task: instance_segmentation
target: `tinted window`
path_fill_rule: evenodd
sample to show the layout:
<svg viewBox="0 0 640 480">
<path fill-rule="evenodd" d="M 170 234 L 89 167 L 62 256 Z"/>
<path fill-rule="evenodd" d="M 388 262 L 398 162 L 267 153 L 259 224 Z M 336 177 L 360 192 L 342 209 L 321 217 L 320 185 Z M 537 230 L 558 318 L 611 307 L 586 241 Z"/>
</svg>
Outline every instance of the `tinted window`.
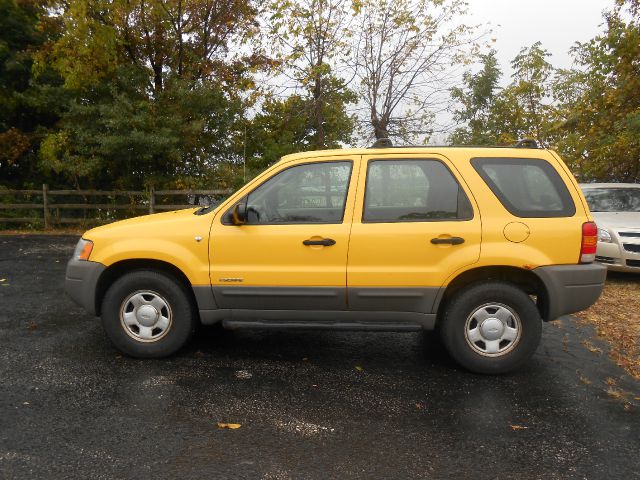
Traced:
<svg viewBox="0 0 640 480">
<path fill-rule="evenodd" d="M 468 199 L 447 167 L 438 160 L 376 160 L 368 162 L 368 166 L 363 217 L 363 222 L 401 222 L 451 220 L 468 219 L 472 217 L 472 210 Z"/>
<path fill-rule="evenodd" d="M 562 217 L 575 215 L 575 205 L 563 181 L 553 167 L 547 161 L 538 159 L 492 158 L 477 158 L 472 160 L 473 166 L 510 213 L 519 217 Z"/>
<path fill-rule="evenodd" d="M 249 194 L 247 202 L 247 224 L 338 223 L 342 221 L 352 165 L 350 161 L 302 164 L 289 168 L 272 177 Z"/>
<path fill-rule="evenodd" d="M 584 194 L 589 206 L 590 210 L 594 212 L 640 212 L 640 188 L 584 188 Z"/>
</svg>

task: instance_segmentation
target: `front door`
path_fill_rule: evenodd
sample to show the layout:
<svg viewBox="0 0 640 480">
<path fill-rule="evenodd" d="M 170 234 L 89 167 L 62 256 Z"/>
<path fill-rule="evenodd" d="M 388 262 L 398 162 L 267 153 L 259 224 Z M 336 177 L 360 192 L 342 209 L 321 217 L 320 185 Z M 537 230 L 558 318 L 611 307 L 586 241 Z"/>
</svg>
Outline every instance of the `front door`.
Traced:
<svg viewBox="0 0 640 480">
<path fill-rule="evenodd" d="M 358 158 L 324 157 L 316 160 L 305 159 L 285 164 L 269 178 L 255 187 L 237 203 L 246 202 L 247 220 L 244 225 L 233 225 L 227 212 L 220 212 L 213 223 L 210 240 L 211 281 L 219 308 L 261 310 L 346 310 L 346 268 L 349 234 L 358 174 Z"/>
<path fill-rule="evenodd" d="M 375 155 L 363 157 L 360 177 L 364 187 L 359 189 L 353 221 L 347 272 L 350 310 L 366 310 L 408 311 L 430 313 L 439 288 L 457 271 L 477 261 L 480 253 L 481 225 L 479 212 L 454 166 L 444 157 L 430 154 L 423 157 L 407 155 Z"/>
</svg>

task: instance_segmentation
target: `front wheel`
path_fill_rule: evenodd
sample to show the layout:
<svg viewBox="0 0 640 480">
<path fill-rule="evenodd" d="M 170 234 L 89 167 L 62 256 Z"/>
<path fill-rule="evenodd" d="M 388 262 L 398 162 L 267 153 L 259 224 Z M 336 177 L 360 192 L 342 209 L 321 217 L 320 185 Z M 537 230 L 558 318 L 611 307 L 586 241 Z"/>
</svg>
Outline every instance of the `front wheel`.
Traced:
<svg viewBox="0 0 640 480">
<path fill-rule="evenodd" d="M 188 341 L 196 324 L 196 317 L 189 293 L 185 286 L 170 276 L 162 272 L 150 270 L 141 270 L 125 274 L 113 283 L 106 293 L 102 303 L 102 320 L 104 328 L 109 338 L 118 349 L 129 356 L 143 358 L 159 358 L 173 354 Z"/>
<path fill-rule="evenodd" d="M 531 357 L 540 343 L 541 331 L 541 320 L 538 310 L 529 296 L 515 285 L 504 282 L 489 282 L 471 286 L 456 293 L 446 306 L 441 328 L 443 342 L 451 356 L 463 367 L 474 372 L 488 374 L 500 374 L 515 370 Z"/>
</svg>

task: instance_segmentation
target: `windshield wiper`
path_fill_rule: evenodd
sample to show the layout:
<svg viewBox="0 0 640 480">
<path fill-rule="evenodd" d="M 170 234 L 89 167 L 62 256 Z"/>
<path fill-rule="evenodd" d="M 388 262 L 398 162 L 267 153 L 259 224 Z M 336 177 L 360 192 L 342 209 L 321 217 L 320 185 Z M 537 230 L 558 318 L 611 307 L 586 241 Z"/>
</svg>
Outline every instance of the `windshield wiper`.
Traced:
<svg viewBox="0 0 640 480">
<path fill-rule="evenodd" d="M 203 206 L 194 212 L 194 215 L 203 215 L 208 213 L 214 209 L 215 207 L 215 205 L 211 204 L 210 205 L 204 206 Z"/>
</svg>

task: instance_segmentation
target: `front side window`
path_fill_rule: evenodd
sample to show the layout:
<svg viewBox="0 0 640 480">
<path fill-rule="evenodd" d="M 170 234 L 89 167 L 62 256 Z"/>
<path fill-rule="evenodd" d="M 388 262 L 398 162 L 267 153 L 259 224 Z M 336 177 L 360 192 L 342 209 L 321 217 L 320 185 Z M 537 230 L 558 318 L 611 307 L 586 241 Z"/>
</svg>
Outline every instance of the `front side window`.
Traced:
<svg viewBox="0 0 640 480">
<path fill-rule="evenodd" d="M 336 161 L 297 165 L 283 170 L 258 187 L 247 196 L 247 224 L 284 224 L 307 223 L 342 223 L 352 165 L 352 161 Z"/>
<path fill-rule="evenodd" d="M 363 222 L 405 222 L 428 221 L 463 220 L 472 218 L 473 212 L 469 200 L 448 168 L 439 160 L 373 160 L 368 163 Z"/>
<path fill-rule="evenodd" d="M 508 158 L 474 158 L 471 162 L 475 169 L 509 212 L 516 216 L 526 218 L 570 217 L 575 214 L 575 205 L 563 181 L 557 172 L 547 161 L 540 159 Z"/>
</svg>

